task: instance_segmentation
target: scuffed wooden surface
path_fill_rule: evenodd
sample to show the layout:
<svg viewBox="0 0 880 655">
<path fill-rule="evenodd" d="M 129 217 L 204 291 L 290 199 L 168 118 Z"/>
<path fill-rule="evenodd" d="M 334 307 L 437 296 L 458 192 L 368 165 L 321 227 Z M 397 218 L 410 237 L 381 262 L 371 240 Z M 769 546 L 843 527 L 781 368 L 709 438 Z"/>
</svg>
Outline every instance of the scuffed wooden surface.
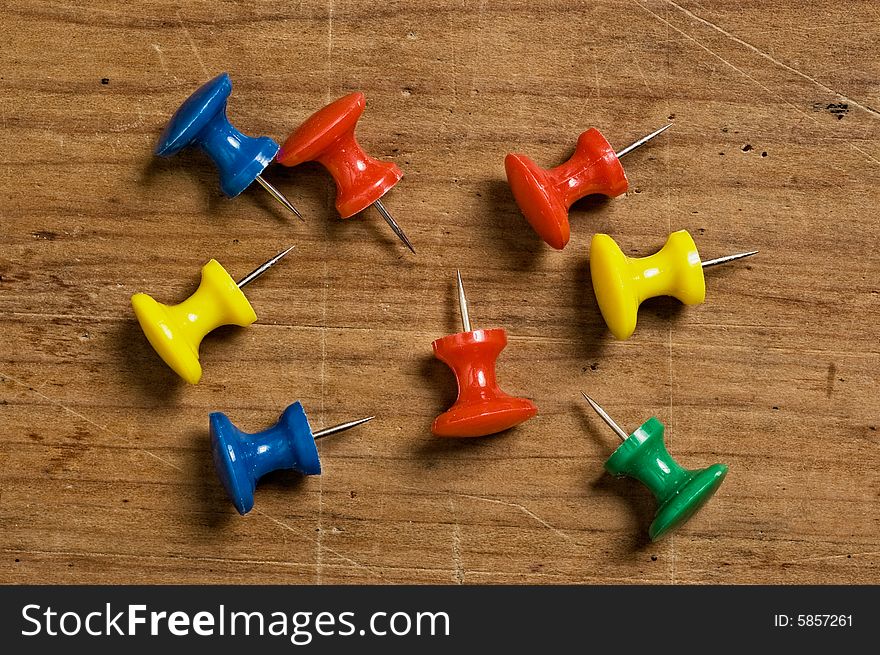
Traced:
<svg viewBox="0 0 880 655">
<path fill-rule="evenodd" d="M 628 2 L 211 2 L 14 3 L 1 10 L 6 40 L 0 54 L 0 214 L 2 221 L 0 260 L 0 582 L 258 582 L 269 583 L 880 582 L 880 479 L 878 475 L 878 175 L 880 164 L 880 70 L 875 47 L 880 14 L 871 1 L 810 3 L 635 0 Z M 369 100 L 357 134 L 368 152 L 397 162 L 407 174 L 385 201 L 418 248 L 410 257 L 374 212 L 344 223 L 334 216 L 332 183 L 319 167 L 269 168 L 266 175 L 304 212 L 307 223 L 292 221 L 257 188 L 230 202 L 220 195 L 213 166 L 199 152 L 156 161 L 150 149 L 174 107 L 200 83 L 226 69 L 234 79 L 229 115 L 242 130 L 281 139 L 316 107 L 358 88 Z M 648 254 L 677 228 L 691 230 L 705 258 L 756 248 L 760 256 L 710 273 L 707 304 L 687 309 L 661 299 L 644 306 L 634 339 L 615 343 L 604 328 L 590 289 L 587 250 L 592 232 L 609 231 L 630 254 Z M 619 147 L 671 120 L 675 128 L 627 159 L 630 194 L 606 203 L 582 203 L 573 212 L 571 245 L 557 253 L 537 241 L 514 205 L 503 175 L 504 153 L 517 149 L 549 167 L 568 156 L 580 131 L 596 125 Z M 187 388 L 156 358 L 133 321 L 128 297 L 139 290 L 171 303 L 193 291 L 203 261 L 213 256 L 239 276 L 290 243 L 295 255 L 247 290 L 260 321 L 248 329 L 224 329 L 204 341 L 204 382 Z M 452 280 L 461 267 L 476 327 L 507 327 L 511 342 L 498 362 L 502 386 L 536 400 L 539 417 L 501 437 L 463 444 L 431 438 L 429 422 L 454 399 L 453 376 L 431 356 L 430 340 L 458 330 Z M 262 429 L 299 398 L 317 427 L 375 413 L 375 422 L 320 444 L 325 474 L 311 479 L 279 474 L 258 488 L 255 512 L 241 519 L 221 494 L 208 452 L 207 412 L 222 409 L 244 430 Z M 630 430 L 653 413 L 666 423 L 669 449 L 685 465 L 729 462 L 732 472 L 711 504 L 673 537 L 652 546 L 645 539 L 654 504 L 638 484 L 607 479 L 601 465 L 617 441 L 578 398 L 586 389 Z"/>
</svg>

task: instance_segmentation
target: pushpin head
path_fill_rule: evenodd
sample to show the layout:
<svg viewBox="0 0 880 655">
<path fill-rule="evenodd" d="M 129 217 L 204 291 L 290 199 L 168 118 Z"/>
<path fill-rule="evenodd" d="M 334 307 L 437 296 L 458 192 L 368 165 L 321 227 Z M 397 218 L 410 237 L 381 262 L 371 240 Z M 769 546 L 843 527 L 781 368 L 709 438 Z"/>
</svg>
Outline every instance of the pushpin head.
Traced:
<svg viewBox="0 0 880 655">
<path fill-rule="evenodd" d="M 481 437 L 509 429 L 536 415 L 538 409 L 530 400 L 509 396 L 498 387 L 496 379 L 495 360 L 506 345 L 507 339 L 505 330 L 499 329 L 477 330 L 450 335 L 434 341 L 432 345 L 435 356 L 449 366 L 455 374 L 458 385 L 458 397 L 454 405 L 434 420 L 431 430 L 435 435 L 445 437 Z"/>
<path fill-rule="evenodd" d="M 139 293 L 132 296 L 132 307 L 144 333 L 155 350 L 170 367 L 189 383 L 196 384 L 201 378 L 202 371 L 199 361 L 199 345 L 206 334 L 221 325 L 230 324 L 246 327 L 256 320 L 256 313 L 236 283 L 216 260 L 212 259 L 202 267 L 200 286 L 188 299 L 177 305 L 169 306 L 158 302 L 147 294 Z"/>
<path fill-rule="evenodd" d="M 324 107 L 312 115 L 287 138 L 277 156 L 277 161 L 286 166 L 295 166 L 308 161 L 316 160 L 326 167 L 333 177 L 337 188 L 336 208 L 342 218 L 348 218 L 363 210 L 378 200 L 400 180 L 403 174 L 395 163 L 380 161 L 366 154 L 356 140 L 354 134 L 357 122 L 365 108 L 365 95 L 359 91 L 343 97 Z"/>
<path fill-rule="evenodd" d="M 304 475 L 317 475 L 322 473 L 316 443 L 301 403 L 297 401 L 285 409 L 277 424 L 259 433 L 244 433 L 235 426 L 225 414 L 218 412 L 210 413 L 210 427 L 212 454 L 216 470 L 223 486 L 239 513 L 243 515 L 250 511 L 254 504 L 254 493 L 258 479 L 270 471 L 281 469 L 292 469 Z"/>
<path fill-rule="evenodd" d="M 237 196 L 254 181 L 274 158 L 279 148 L 278 144 L 268 137 L 250 137 L 240 132 L 231 124 L 226 116 L 226 104 L 232 88 L 231 81 L 227 73 L 222 73 L 199 88 L 179 107 L 165 128 L 155 149 L 157 156 L 170 157 L 188 145 L 198 145 L 213 159 L 219 171 L 221 191 L 229 197 Z"/>
<path fill-rule="evenodd" d="M 597 129 L 591 128 L 580 135 L 574 154 L 564 164 L 552 169 L 543 169 L 524 154 L 508 154 L 505 160 L 505 167 L 508 181 L 515 199 L 522 212 L 533 228 L 545 242 L 554 248 L 561 249 L 568 243 L 570 234 L 568 209 L 577 200 L 588 195 L 597 194 L 614 197 L 624 194 L 628 187 L 628 182 L 623 168 L 611 145 Z"/>
<path fill-rule="evenodd" d="M 687 231 L 681 230 L 671 234 L 660 251 L 647 257 L 630 258 L 625 255 L 611 237 L 605 234 L 594 234 L 590 252 L 590 267 L 593 287 L 603 318 L 616 339 L 628 339 L 635 330 L 639 305 L 647 298 L 664 295 L 674 296 L 687 305 L 702 304 L 705 299 L 705 282 L 703 270 L 695 243 Z"/>
<path fill-rule="evenodd" d="M 650 539 L 655 541 L 685 522 L 712 497 L 724 479 L 728 471 L 727 464 L 714 464 L 704 469 L 694 470 L 684 469 L 670 456 L 663 441 L 664 426 L 658 419 L 652 417 L 627 438 L 608 459 L 605 464 L 606 470 L 613 475 L 634 477 L 646 485 L 654 494 L 658 502 L 658 508 L 649 529 Z"/>
</svg>

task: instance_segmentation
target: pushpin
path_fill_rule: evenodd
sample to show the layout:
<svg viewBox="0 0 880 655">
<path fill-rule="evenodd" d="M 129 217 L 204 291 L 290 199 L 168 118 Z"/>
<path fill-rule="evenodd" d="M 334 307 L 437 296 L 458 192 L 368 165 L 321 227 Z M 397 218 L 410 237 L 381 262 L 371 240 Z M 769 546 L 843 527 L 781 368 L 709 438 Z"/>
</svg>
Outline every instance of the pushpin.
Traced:
<svg viewBox="0 0 880 655">
<path fill-rule="evenodd" d="M 648 298 L 665 295 L 674 296 L 688 306 L 704 303 L 706 290 L 703 269 L 754 255 L 758 251 L 751 251 L 722 257 L 702 262 L 692 237 L 685 229 L 670 234 L 663 248 L 655 254 L 646 257 L 632 258 L 626 257 L 613 239 L 606 234 L 595 234 L 592 240 L 590 256 L 590 267 L 593 286 L 602 316 L 614 336 L 621 340 L 628 339 L 635 330 L 639 305 Z"/>
<path fill-rule="evenodd" d="M 254 181 L 258 182 L 272 197 L 302 220 L 302 216 L 286 197 L 260 175 L 274 158 L 280 146 L 267 136 L 251 137 L 238 131 L 229 121 L 226 115 L 226 104 L 232 88 L 228 73 L 222 73 L 203 85 L 187 98 L 174 114 L 163 132 L 155 149 L 155 154 L 168 158 L 189 145 L 197 145 L 210 156 L 219 170 L 221 191 L 229 197 L 237 196 Z"/>
<path fill-rule="evenodd" d="M 578 199 L 594 194 L 616 197 L 626 192 L 628 181 L 619 159 L 643 145 L 669 128 L 669 124 L 638 140 L 616 153 L 601 133 L 594 127 L 580 134 L 574 154 L 564 163 L 552 169 L 541 168 L 524 154 L 509 153 L 505 159 L 505 167 L 508 181 L 517 204 L 533 228 L 544 241 L 555 249 L 562 250 L 569 241 L 570 233 L 568 209 Z"/>
<path fill-rule="evenodd" d="M 728 471 L 728 466 L 724 464 L 714 464 L 704 469 L 692 470 L 682 468 L 669 454 L 663 441 L 664 425 L 655 417 L 651 417 L 629 436 L 593 399 L 583 393 L 584 397 L 594 410 L 618 436 L 623 442 L 605 462 L 606 471 L 617 477 L 628 476 L 639 480 L 651 490 L 658 502 L 658 508 L 649 529 L 650 539 L 655 541 L 684 523 L 711 498 L 723 481 Z"/>
<path fill-rule="evenodd" d="M 292 133 L 283 144 L 277 158 L 278 163 L 291 167 L 313 160 L 322 164 L 333 176 L 337 188 L 336 209 L 343 219 L 349 218 L 365 209 L 372 204 L 407 248 L 414 254 L 414 246 L 379 199 L 401 179 L 403 173 L 395 163 L 381 161 L 368 155 L 357 142 L 354 133 L 357 122 L 365 108 L 365 95 L 359 91 L 345 96 L 324 107 L 313 114 Z"/>
<path fill-rule="evenodd" d="M 152 346 L 165 362 L 179 375 L 192 385 L 199 382 L 202 372 L 199 360 L 199 346 L 204 336 L 221 325 L 235 325 L 245 327 L 256 321 L 256 314 L 241 289 L 259 277 L 291 251 L 290 247 L 266 262 L 236 283 L 230 275 L 216 260 L 212 259 L 202 267 L 200 285 L 192 295 L 180 304 L 170 306 L 157 302 L 149 294 L 137 293 L 131 297 L 132 306 L 142 329 Z"/>
<path fill-rule="evenodd" d="M 244 515 L 253 508 L 255 488 L 258 480 L 269 472 L 282 469 L 290 469 L 305 475 L 320 475 L 321 469 L 316 440 L 347 430 L 372 420 L 372 416 L 344 423 L 313 433 L 300 401 L 297 401 L 286 408 L 275 425 L 258 433 L 245 433 L 238 429 L 223 412 L 213 412 L 209 416 L 212 453 L 216 471 L 227 494 L 240 514 Z"/>
<path fill-rule="evenodd" d="M 449 366 L 456 376 L 458 387 L 458 397 L 454 405 L 434 420 L 431 430 L 435 435 L 445 437 L 479 437 L 501 432 L 517 425 L 536 415 L 537 407 L 528 399 L 509 396 L 499 388 L 496 381 L 495 360 L 506 345 L 507 339 L 505 329 L 472 330 L 460 272 L 457 276 L 459 302 L 463 332 L 451 335 L 435 340 L 432 345 L 435 356 Z"/>
</svg>

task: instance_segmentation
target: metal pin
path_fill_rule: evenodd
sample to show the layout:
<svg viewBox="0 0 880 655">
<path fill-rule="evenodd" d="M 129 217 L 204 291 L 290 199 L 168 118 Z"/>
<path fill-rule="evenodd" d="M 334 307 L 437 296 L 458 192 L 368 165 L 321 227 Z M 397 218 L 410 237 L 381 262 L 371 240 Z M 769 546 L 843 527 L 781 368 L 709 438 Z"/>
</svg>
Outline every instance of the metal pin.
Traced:
<svg viewBox="0 0 880 655">
<path fill-rule="evenodd" d="M 411 242 L 381 202 L 380 200 L 376 200 L 373 204 L 394 232 L 413 254 L 415 254 L 414 248 Z"/>
<path fill-rule="evenodd" d="M 261 176 L 257 175 L 255 179 L 270 195 L 286 208 L 297 216 L 301 221 L 305 221 L 300 213 L 284 195 L 279 192 L 276 188 Z"/>
<path fill-rule="evenodd" d="M 582 394 L 587 401 L 596 412 L 617 435 L 622 441 L 626 441 L 630 437 L 594 400 L 589 397 L 586 393 L 582 392 Z"/>
<path fill-rule="evenodd" d="M 648 135 L 645 136 L 616 153 L 618 159 L 635 150 L 673 126 L 671 124 L 667 124 L 666 126 L 662 127 Z"/>
<path fill-rule="evenodd" d="M 751 251 L 742 253 L 720 257 L 700 263 L 702 267 L 705 268 L 733 261 L 754 255 L 758 253 L 758 251 Z"/>
<path fill-rule="evenodd" d="M 339 424 L 322 430 L 317 432 L 313 433 L 313 437 L 315 440 L 341 432 L 345 431 L 372 420 L 376 416 L 372 416 L 363 418 Z"/>
<path fill-rule="evenodd" d="M 242 288 L 259 277 L 294 249 L 293 245 L 261 265 L 237 282 L 237 287 Z"/>
<path fill-rule="evenodd" d="M 472 332 L 471 327 L 468 310 L 467 301 L 463 287 L 463 285 L 460 270 L 457 270 L 457 278 L 459 302 L 462 324 L 464 332 Z"/>
</svg>

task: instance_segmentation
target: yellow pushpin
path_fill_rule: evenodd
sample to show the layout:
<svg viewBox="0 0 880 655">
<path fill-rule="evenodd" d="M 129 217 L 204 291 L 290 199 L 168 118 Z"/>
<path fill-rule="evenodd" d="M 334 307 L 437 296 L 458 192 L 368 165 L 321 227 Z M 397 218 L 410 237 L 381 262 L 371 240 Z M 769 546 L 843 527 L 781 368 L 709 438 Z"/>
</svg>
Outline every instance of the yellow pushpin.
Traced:
<svg viewBox="0 0 880 655">
<path fill-rule="evenodd" d="M 660 251 L 647 257 L 635 258 L 627 257 L 613 239 L 606 234 L 595 234 L 592 240 L 590 256 L 590 267 L 593 286 L 603 318 L 614 336 L 621 340 L 628 339 L 635 330 L 639 305 L 645 300 L 652 297 L 666 295 L 675 297 L 688 306 L 704 303 L 706 293 L 703 269 L 712 266 L 754 255 L 758 251 L 750 251 L 702 262 L 692 237 L 685 229 L 671 233 Z"/>
<path fill-rule="evenodd" d="M 236 283 L 230 275 L 216 260 L 212 259 L 202 267 L 200 284 L 197 290 L 183 302 L 170 306 L 158 302 L 148 294 L 138 293 L 132 296 L 131 301 L 134 312 L 147 339 L 163 360 L 183 379 L 192 384 L 199 383 L 202 373 L 199 357 L 199 345 L 206 334 L 223 325 L 248 326 L 256 320 L 256 314 L 241 289 L 246 285 L 259 277 L 292 250 L 292 246 L 266 262 Z"/>
</svg>

